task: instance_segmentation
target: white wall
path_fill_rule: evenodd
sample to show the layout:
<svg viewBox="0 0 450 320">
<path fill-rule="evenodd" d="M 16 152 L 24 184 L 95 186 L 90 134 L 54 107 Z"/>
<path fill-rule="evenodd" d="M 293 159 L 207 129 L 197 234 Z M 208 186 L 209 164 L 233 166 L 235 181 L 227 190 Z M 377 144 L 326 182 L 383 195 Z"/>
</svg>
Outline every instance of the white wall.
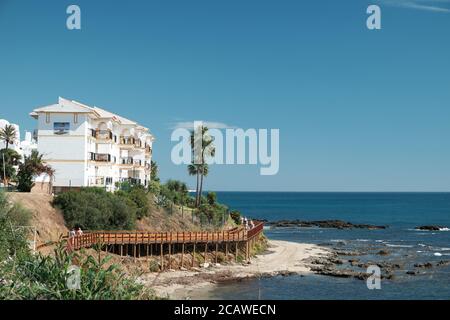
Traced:
<svg viewBox="0 0 450 320">
<path fill-rule="evenodd" d="M 74 123 L 74 118 L 73 114 L 57 114 L 51 113 L 49 122 L 46 122 L 46 114 L 40 114 L 38 120 L 38 149 L 39 153 L 43 154 L 44 158 L 55 171 L 55 186 L 83 186 L 87 185 L 86 165 L 87 153 L 87 127 L 85 115 L 79 114 L 77 123 Z M 60 135 L 54 134 L 54 122 L 69 122 L 70 129 L 68 134 Z"/>
</svg>

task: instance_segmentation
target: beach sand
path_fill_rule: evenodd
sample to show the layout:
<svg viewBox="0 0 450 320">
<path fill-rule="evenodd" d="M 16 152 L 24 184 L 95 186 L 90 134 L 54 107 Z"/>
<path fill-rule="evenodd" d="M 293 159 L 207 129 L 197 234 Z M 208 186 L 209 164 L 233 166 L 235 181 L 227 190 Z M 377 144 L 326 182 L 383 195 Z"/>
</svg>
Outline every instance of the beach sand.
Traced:
<svg viewBox="0 0 450 320">
<path fill-rule="evenodd" d="M 315 257 L 328 256 L 330 253 L 327 249 L 316 245 L 274 240 L 269 240 L 269 246 L 266 252 L 252 259 L 250 264 L 241 264 L 237 263 L 222 265 L 215 265 L 211 264 L 208 268 L 204 268 L 185 271 L 169 271 L 161 273 L 149 273 L 142 275 L 139 279 L 140 282 L 153 288 L 158 296 L 173 299 L 196 299 L 198 298 L 207 299 L 207 291 L 213 289 L 215 284 L 222 282 L 231 281 L 262 276 L 268 276 L 298 274 L 306 274 L 311 272 L 307 260 Z"/>
</svg>

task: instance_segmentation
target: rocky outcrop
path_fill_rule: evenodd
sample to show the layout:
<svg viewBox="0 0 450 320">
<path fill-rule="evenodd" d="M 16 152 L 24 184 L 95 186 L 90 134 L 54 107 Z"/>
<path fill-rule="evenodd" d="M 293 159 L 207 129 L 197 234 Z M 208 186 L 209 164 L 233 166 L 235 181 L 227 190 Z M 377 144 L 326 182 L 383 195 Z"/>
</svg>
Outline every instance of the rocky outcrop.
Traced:
<svg viewBox="0 0 450 320">
<path fill-rule="evenodd" d="M 418 230 L 435 231 L 439 231 L 447 228 L 443 226 L 429 225 L 426 225 L 422 226 L 418 226 L 414 228 Z"/>
<path fill-rule="evenodd" d="M 432 268 L 433 266 L 433 264 L 429 262 L 422 264 L 414 264 L 414 267 L 419 268 Z"/>
<path fill-rule="evenodd" d="M 361 229 L 367 229 L 371 230 L 376 229 L 385 229 L 387 226 L 381 226 L 365 224 L 355 224 L 348 222 L 340 220 L 326 220 L 310 221 L 306 221 L 295 219 L 297 220 L 283 220 L 268 222 L 265 224 L 274 228 L 278 228 L 301 227 L 312 227 L 325 228 L 348 229 L 358 228 Z"/>
</svg>

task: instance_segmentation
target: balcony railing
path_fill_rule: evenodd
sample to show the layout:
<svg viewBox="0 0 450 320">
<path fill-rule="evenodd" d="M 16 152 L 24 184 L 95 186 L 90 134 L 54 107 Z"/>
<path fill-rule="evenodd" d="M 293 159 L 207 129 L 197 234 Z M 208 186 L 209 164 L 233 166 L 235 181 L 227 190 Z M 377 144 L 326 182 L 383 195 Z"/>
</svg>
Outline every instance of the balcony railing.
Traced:
<svg viewBox="0 0 450 320">
<path fill-rule="evenodd" d="M 137 178 L 122 178 L 121 177 L 120 182 L 127 182 L 133 185 L 140 185 L 142 184 L 142 180 Z"/>
<path fill-rule="evenodd" d="M 109 154 L 94 153 L 90 152 L 88 155 L 88 158 L 93 161 L 102 162 L 111 162 L 111 155 Z"/>
<path fill-rule="evenodd" d="M 148 154 L 151 155 L 152 153 L 152 148 L 150 146 L 146 145 L 145 147 L 145 151 L 147 155 Z"/>
<path fill-rule="evenodd" d="M 134 164 L 137 166 L 142 166 L 143 162 L 142 160 L 134 160 Z"/>
<path fill-rule="evenodd" d="M 125 145 L 135 145 L 135 143 L 136 139 L 133 137 L 127 137 L 121 136 L 120 139 L 120 144 Z"/>
<path fill-rule="evenodd" d="M 88 176 L 89 185 L 92 186 L 105 186 L 112 185 L 113 178 L 112 177 L 96 176 L 90 176 L 89 178 Z"/>
<path fill-rule="evenodd" d="M 97 139 L 108 140 L 113 140 L 113 134 L 111 130 L 89 129 L 91 130 L 91 136 Z"/>
<path fill-rule="evenodd" d="M 127 157 L 125 158 L 121 158 L 121 164 L 128 165 L 132 165 L 134 162 L 133 158 L 131 157 Z"/>
</svg>

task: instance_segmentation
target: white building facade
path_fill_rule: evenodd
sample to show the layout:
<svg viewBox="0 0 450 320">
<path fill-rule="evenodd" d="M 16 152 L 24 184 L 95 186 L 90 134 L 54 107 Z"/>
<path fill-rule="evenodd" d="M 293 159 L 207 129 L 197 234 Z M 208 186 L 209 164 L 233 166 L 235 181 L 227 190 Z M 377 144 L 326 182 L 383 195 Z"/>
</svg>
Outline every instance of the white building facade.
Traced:
<svg viewBox="0 0 450 320">
<path fill-rule="evenodd" d="M 22 157 L 25 156 L 30 156 L 32 151 L 37 149 L 37 145 L 36 141 L 32 137 L 31 132 L 25 131 L 25 139 L 21 141 L 20 129 L 19 125 L 10 123 L 10 122 L 4 119 L 0 119 L 0 130 L 4 129 L 6 125 L 11 125 L 15 128 L 16 134 L 15 138 L 12 144 L 9 144 L 8 148 L 12 149 L 19 153 Z M 5 148 L 7 144 L 3 141 L 0 141 L 0 150 Z"/>
<path fill-rule="evenodd" d="M 154 138 L 148 129 L 135 122 L 100 108 L 88 106 L 75 101 L 59 98 L 58 103 L 35 109 L 30 115 L 38 121 L 37 131 L 38 151 L 43 155 L 45 162 L 55 170 L 53 185 L 56 192 L 67 188 L 92 186 L 103 187 L 110 191 L 114 191 L 119 183 L 126 181 L 147 186 L 150 180 L 152 149 Z"/>
</svg>

